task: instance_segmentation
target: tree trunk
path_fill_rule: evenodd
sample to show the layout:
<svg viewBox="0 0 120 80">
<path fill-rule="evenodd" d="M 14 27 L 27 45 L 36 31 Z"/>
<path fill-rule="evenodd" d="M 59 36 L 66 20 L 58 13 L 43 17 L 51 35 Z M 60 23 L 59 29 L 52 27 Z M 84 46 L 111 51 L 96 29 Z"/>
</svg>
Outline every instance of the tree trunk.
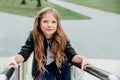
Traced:
<svg viewBox="0 0 120 80">
<path fill-rule="evenodd" d="M 37 0 L 37 7 L 41 7 L 42 6 L 41 1 L 42 0 Z"/>
<path fill-rule="evenodd" d="M 26 4 L 26 1 L 24 0 L 22 0 L 21 4 Z"/>
</svg>

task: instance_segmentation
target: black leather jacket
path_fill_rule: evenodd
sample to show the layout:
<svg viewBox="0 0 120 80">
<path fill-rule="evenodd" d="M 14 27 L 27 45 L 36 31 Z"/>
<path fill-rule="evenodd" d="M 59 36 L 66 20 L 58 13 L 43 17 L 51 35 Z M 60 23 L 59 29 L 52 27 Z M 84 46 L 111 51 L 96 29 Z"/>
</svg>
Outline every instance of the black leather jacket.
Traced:
<svg viewBox="0 0 120 80">
<path fill-rule="evenodd" d="M 22 55 L 25 60 L 24 61 L 24 62 L 28 59 L 30 55 L 34 50 L 34 42 L 32 33 L 31 31 L 25 43 L 21 48 L 21 50 L 18 54 Z M 69 41 L 67 41 L 66 48 L 64 52 L 67 58 L 68 58 L 68 62 L 71 62 L 72 59 L 76 54 L 75 50 L 73 49 Z M 32 75 L 34 79 L 35 79 L 40 72 L 38 69 L 38 65 L 36 60 L 34 56 L 32 67 Z M 47 44 L 48 46 L 47 41 L 45 38 L 44 41 L 45 52 L 46 54 Z"/>
</svg>

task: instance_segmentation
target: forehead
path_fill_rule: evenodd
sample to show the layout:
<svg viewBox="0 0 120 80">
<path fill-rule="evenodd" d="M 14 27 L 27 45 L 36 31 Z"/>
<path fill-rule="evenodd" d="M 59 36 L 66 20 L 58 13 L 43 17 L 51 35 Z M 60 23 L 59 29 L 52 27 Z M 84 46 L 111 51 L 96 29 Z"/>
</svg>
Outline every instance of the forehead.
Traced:
<svg viewBox="0 0 120 80">
<path fill-rule="evenodd" d="M 42 19 L 47 19 L 56 20 L 56 18 L 54 14 L 52 13 L 46 13 L 43 17 Z"/>
</svg>

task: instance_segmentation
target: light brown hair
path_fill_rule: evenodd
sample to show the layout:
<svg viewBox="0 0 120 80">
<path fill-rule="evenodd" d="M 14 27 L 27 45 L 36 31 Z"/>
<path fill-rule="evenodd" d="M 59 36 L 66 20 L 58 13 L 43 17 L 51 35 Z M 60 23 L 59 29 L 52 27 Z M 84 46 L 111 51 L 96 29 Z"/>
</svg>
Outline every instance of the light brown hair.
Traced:
<svg viewBox="0 0 120 80">
<path fill-rule="evenodd" d="M 64 58 L 65 56 L 64 52 L 66 45 L 67 38 L 64 31 L 63 31 L 60 21 L 59 13 L 54 9 L 49 7 L 41 9 L 39 13 L 35 19 L 33 31 L 34 47 L 35 59 L 37 60 L 39 67 L 40 70 L 46 70 L 44 66 L 46 61 L 45 51 L 43 50 L 45 50 L 44 45 L 44 35 L 40 28 L 40 23 L 42 18 L 47 14 L 52 13 L 55 18 L 57 21 L 57 29 L 53 36 L 53 40 L 51 46 L 51 51 L 53 54 L 54 59 L 58 68 L 60 68 L 63 62 L 64 62 Z"/>
</svg>

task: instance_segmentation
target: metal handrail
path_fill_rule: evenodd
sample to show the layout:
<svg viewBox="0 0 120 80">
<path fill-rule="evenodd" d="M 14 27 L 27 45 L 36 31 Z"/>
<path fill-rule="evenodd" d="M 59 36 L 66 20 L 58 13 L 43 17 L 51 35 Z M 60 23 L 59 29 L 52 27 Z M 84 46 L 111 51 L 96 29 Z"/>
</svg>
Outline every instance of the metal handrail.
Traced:
<svg viewBox="0 0 120 80">
<path fill-rule="evenodd" d="M 120 80 L 120 77 L 119 77 L 116 75 L 101 69 L 90 65 L 87 66 L 85 71 L 94 76 L 102 80 Z M 79 68 L 81 68 L 81 65 L 79 64 L 74 63 L 72 64 Z"/>
<path fill-rule="evenodd" d="M 0 74 L 0 80 L 9 80 L 13 74 L 15 70 L 13 67 L 9 68 L 3 69 L 5 70 L 1 73 Z"/>
<path fill-rule="evenodd" d="M 89 65 L 87 68 L 86 72 L 87 72 L 93 75 L 102 80 L 120 80 L 120 78 L 114 74 L 111 73 L 96 67 Z"/>
<path fill-rule="evenodd" d="M 19 64 L 18 69 L 16 69 L 12 67 L 4 69 L 0 74 L 0 80 L 10 80 L 14 78 L 16 80 L 20 80 L 20 66 Z"/>
<path fill-rule="evenodd" d="M 120 76 L 119 78 L 118 76 L 106 71 L 96 67 L 89 65 L 87 66 L 85 71 L 90 74 L 100 79 L 101 80 L 120 80 Z M 10 80 L 11 78 L 11 77 L 15 71 L 15 69 L 13 68 L 9 68 L 5 69 L 1 74 L 0 72 L 0 80 Z M 18 76 L 17 80 L 20 80 L 20 74 L 19 76 L 20 72 L 19 74 L 20 70 L 20 65 L 18 68 Z M 81 65 L 74 63 L 72 64 L 79 68 L 81 68 Z"/>
</svg>

